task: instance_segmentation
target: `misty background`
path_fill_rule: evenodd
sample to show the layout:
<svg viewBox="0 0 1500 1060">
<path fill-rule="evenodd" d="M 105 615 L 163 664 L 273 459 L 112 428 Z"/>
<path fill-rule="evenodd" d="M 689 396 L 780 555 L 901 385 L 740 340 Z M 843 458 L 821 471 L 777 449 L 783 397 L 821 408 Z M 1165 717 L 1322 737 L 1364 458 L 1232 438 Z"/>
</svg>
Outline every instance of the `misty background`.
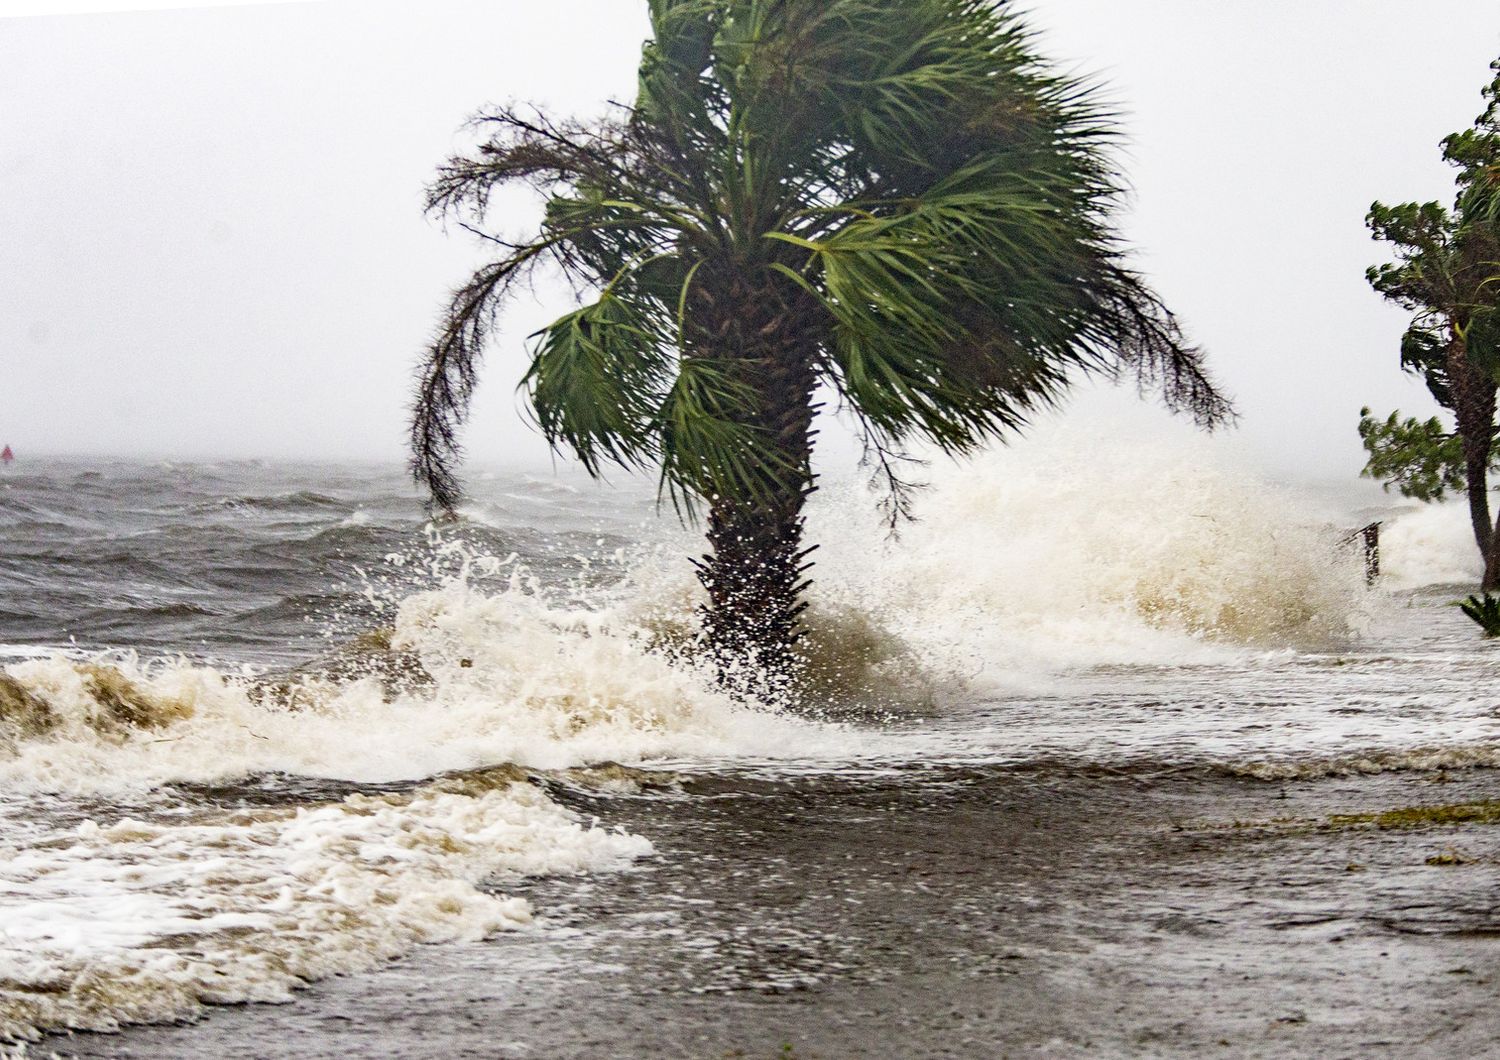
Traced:
<svg viewBox="0 0 1500 1060">
<path fill-rule="evenodd" d="M 470 141 L 460 127 L 486 101 L 530 100 L 559 113 L 598 114 L 605 100 L 630 101 L 645 23 L 645 0 L 329 2 L 55 15 L 1 2 L 0 37 L 0 438 L 19 452 L 131 456 L 403 459 L 410 374 L 448 290 L 484 256 L 472 237 L 422 216 L 422 190 L 438 162 Z M 1123 114 L 1122 168 L 1136 192 L 1124 227 L 1141 267 L 1202 346 L 1244 416 L 1229 446 L 1280 478 L 1352 479 L 1364 462 L 1355 426 L 1361 404 L 1427 416 L 1436 409 L 1418 380 L 1399 373 L 1397 345 L 1406 317 L 1368 290 L 1362 272 L 1383 257 L 1362 224 L 1371 200 L 1451 199 L 1451 172 L 1439 161 L 1438 140 L 1472 122 L 1500 42 L 1500 14 L 1492 0 L 1032 0 L 1030 20 L 1064 68 L 1096 74 Z M 566 290 L 543 288 L 513 304 L 491 354 L 467 439 L 475 463 L 535 466 L 550 458 L 517 399 L 525 336 L 572 304 Z M 1126 387 L 1084 387 L 1062 415 L 1107 442 L 1119 430 L 1188 433 Z M 527 196 L 507 197 L 497 227 L 518 232 L 538 213 Z M 853 447 L 835 430 L 825 435 L 835 459 Z"/>
</svg>

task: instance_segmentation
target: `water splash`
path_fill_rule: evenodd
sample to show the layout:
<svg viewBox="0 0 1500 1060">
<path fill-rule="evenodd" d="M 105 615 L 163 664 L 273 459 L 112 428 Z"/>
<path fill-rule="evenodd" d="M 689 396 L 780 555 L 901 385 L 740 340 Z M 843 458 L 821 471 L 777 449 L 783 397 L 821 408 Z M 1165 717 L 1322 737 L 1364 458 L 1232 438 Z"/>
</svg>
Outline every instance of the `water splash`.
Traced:
<svg viewBox="0 0 1500 1060">
<path fill-rule="evenodd" d="M 1327 699 L 1341 688 L 1374 701 L 1407 678 L 1374 658 L 1346 668 L 1358 680 L 1335 686 L 1307 649 L 1355 645 L 1383 606 L 1362 584 L 1359 557 L 1338 550 L 1338 524 L 1207 454 L 1060 437 L 959 465 L 936 465 L 912 526 L 891 542 L 859 485 L 825 488 L 815 500 L 809 534 L 821 549 L 807 645 L 822 698 L 901 714 L 889 728 L 828 724 L 729 697 L 662 648 L 691 639 L 701 596 L 683 555 L 702 547 L 684 533 L 640 550 L 575 555 L 545 577 L 513 555 L 485 556 L 459 535 L 436 533 L 425 548 L 362 564 L 363 592 L 341 635 L 364 634 L 313 665 L 274 675 L 122 653 L 58 653 L 11 662 L 0 679 L 0 808 L 7 838 L 0 886 L 0 1037 L 42 1026 L 92 1026 L 189 1015 L 205 1000 L 280 999 L 305 979 L 360 968 L 424 942 L 469 938 L 525 923 L 531 911 L 485 889 L 489 878 L 616 868 L 649 851 L 647 840 L 589 827 L 524 779 L 607 763 L 688 770 L 748 767 L 818 770 L 952 760 L 1128 761 L 1148 755 L 1276 770 L 1293 767 L 1260 753 L 1274 740 L 1297 733 L 1319 758 L 1381 764 L 1355 744 L 1398 752 L 1444 703 L 1469 747 L 1493 746 L 1492 730 L 1453 689 L 1431 691 L 1443 704 L 1327 721 Z M 258 809 L 230 808 L 182 787 L 239 785 L 270 775 L 310 785 Z M 1285 703 L 1259 694 L 1268 653 L 1278 659 Z M 1208 673 L 1224 703 L 1202 702 Z M 328 780 L 376 787 L 349 795 Z M 913 705 L 932 715 L 913 726 Z"/>
<path fill-rule="evenodd" d="M 1063 434 L 1018 450 L 989 453 L 964 463 L 938 462 L 916 508 L 917 520 L 894 541 L 883 540 L 866 497 L 850 489 L 829 497 L 813 517 L 811 535 L 824 543 L 817 572 L 821 597 L 893 628 L 928 663 L 996 687 L 1016 687 L 1037 676 L 1097 665 L 1166 665 L 1223 660 L 1251 650 L 1345 641 L 1365 626 L 1370 605 L 1356 556 L 1338 549 L 1339 532 L 1274 488 L 1207 455 L 1161 446 L 1100 447 L 1094 439 Z"/>
<path fill-rule="evenodd" d="M 1436 586 L 1474 586 L 1480 581 L 1483 571 L 1466 502 L 1450 501 L 1409 507 L 1387 520 L 1381 534 L 1382 582 L 1389 589 L 1405 590 Z"/>
</svg>

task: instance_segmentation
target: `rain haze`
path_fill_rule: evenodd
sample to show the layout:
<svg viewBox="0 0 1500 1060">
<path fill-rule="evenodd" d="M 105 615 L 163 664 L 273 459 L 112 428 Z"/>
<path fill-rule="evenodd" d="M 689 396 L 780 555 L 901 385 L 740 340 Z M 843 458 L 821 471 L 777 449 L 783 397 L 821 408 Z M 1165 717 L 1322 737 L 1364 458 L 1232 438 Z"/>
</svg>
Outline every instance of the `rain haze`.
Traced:
<svg viewBox="0 0 1500 1060">
<path fill-rule="evenodd" d="M 410 373 L 445 293 L 483 254 L 471 237 L 422 216 L 422 189 L 438 161 L 465 144 L 462 122 L 486 101 L 532 100 L 558 112 L 597 113 L 605 100 L 629 101 L 645 23 L 644 2 L 554 0 L 550 3 L 300 3 L 102 12 L 103 5 L 9 4 L 0 29 L 0 432 L 17 450 L 155 456 L 401 458 Z M 1352 478 L 1363 460 L 1354 425 L 1360 405 L 1430 414 L 1432 401 L 1395 363 L 1403 316 L 1367 289 L 1362 270 L 1382 256 L 1362 225 L 1371 200 L 1449 199 L 1452 177 L 1437 155 L 1439 138 L 1473 120 L 1488 62 L 1500 48 L 1492 2 L 1452 0 L 1415 5 L 1408 3 L 1039 0 L 1031 6 L 1049 52 L 1069 68 L 1096 75 L 1123 115 L 1122 168 L 1136 191 L 1126 229 L 1140 264 L 1201 345 L 1243 414 L 1233 445 L 1278 475 Z M 516 396 L 526 335 L 569 303 L 567 291 L 543 288 L 513 305 L 491 354 L 468 439 L 473 460 L 528 465 L 548 459 Z M 1165 426 L 1166 413 L 1136 410 L 1128 387 L 1075 397 L 1071 415 Z M 520 231 L 535 205 L 514 196 L 497 213 L 499 228 Z"/>
<path fill-rule="evenodd" d="M 0 1060 L 381 1057 L 524 1058 L 1483 1057 L 1500 1041 L 1500 532 L 1494 519 L 1500 128 L 1480 97 L 1500 93 L 1497 0 L 1088 0 L 994 0 L 144 0 L 0 0 Z M 478 172 L 568 174 L 585 200 L 558 203 L 545 239 L 567 274 L 501 287 L 535 244 L 543 207 L 526 189 L 497 189 L 481 231 L 423 212 L 438 167 L 487 146 L 475 112 L 521 114 L 530 101 L 559 123 L 503 135 Z M 1369 287 L 1371 203 L 1453 202 L 1452 225 L 1400 275 L 1430 307 L 1453 424 L 1398 362 L 1411 317 Z M 1081 381 L 1012 445 L 970 450 L 1051 386 L 1087 343 L 1158 378 Z M 1116 155 L 1100 158 L 1096 115 L 1063 104 L 1017 27 L 1118 116 Z M 589 483 L 578 463 L 610 454 L 661 460 L 662 474 Z M 454 481 L 450 430 L 478 353 L 485 362 Z M 635 101 L 649 25 L 642 109 L 606 143 L 576 130 Z M 537 415 L 575 450 L 551 453 L 520 390 L 536 334 Z M 1118 234 L 1187 339 L 1100 243 Z M 493 289 L 511 297 L 484 351 L 471 322 Z M 891 438 L 968 452 L 961 462 L 881 449 Z M 1362 406 L 1424 419 L 1365 428 L 1375 480 L 1358 429 Z M 1107 223 L 1096 211 L 1117 168 L 1130 196 Z M 821 370 L 853 408 L 818 419 Z M 1468 166 L 1456 175 L 1439 144 L 1462 129 Z M 419 364 L 418 460 L 406 453 Z M 877 435 L 862 469 L 860 423 Z"/>
</svg>

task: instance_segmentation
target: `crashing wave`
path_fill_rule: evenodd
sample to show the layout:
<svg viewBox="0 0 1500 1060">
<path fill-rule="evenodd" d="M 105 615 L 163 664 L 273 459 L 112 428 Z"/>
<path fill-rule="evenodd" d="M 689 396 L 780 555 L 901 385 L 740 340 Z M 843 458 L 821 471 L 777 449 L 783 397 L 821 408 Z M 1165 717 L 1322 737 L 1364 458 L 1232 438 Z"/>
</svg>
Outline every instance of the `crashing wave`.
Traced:
<svg viewBox="0 0 1500 1060">
<path fill-rule="evenodd" d="M 487 890 L 486 881 L 620 868 L 652 850 L 645 839 L 584 824 L 535 788 L 501 774 L 396 794 L 356 795 L 325 805 L 200 811 L 191 820 L 124 817 L 105 825 L 88 820 L 71 830 L 17 844 L 0 843 L 0 886 L 6 897 L 0 936 L 0 1040 L 32 1037 L 47 1029 L 116 1030 L 122 1023 L 190 1019 L 204 1003 L 287 1001 L 294 990 L 318 978 L 372 968 L 421 944 L 477 939 L 531 922 L 529 903 Z"/>
</svg>

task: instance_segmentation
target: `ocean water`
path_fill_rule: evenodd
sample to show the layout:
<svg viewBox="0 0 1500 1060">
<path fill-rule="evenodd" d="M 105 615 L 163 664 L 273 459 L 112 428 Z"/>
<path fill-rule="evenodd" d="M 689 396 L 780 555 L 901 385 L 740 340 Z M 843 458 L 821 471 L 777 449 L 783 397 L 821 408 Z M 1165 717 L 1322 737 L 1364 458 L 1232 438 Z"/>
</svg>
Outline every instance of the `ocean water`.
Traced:
<svg viewBox="0 0 1500 1060">
<path fill-rule="evenodd" d="M 1069 774 L 1096 768 L 1148 776 L 1186 767 L 1281 780 L 1500 763 L 1500 722 L 1489 694 L 1500 658 L 1449 603 L 1475 576 L 1462 509 L 1399 507 L 1378 513 L 1260 482 L 1201 453 L 1142 446 L 1110 454 L 1066 437 L 932 471 L 914 523 L 890 537 L 861 482 L 827 482 L 815 499 L 808 533 L 819 543 L 809 645 L 818 691 L 811 708 L 728 698 L 679 655 L 694 626 L 697 592 L 685 557 L 701 546 L 639 487 L 600 488 L 570 475 L 479 474 L 460 520 L 432 525 L 397 467 L 41 460 L 15 464 L 0 480 L 0 1041 L 193 1017 L 209 1003 L 288 1000 L 308 981 L 372 969 L 421 945 L 475 943 L 511 931 L 550 931 L 549 910 L 514 894 L 550 877 L 627 872 L 653 854 L 653 840 L 572 807 L 662 791 L 661 798 L 692 798 L 671 777 L 847 784 L 927 770 L 1009 765 Z M 1382 582 L 1369 588 L 1346 532 L 1376 515 L 1385 517 Z"/>
</svg>

